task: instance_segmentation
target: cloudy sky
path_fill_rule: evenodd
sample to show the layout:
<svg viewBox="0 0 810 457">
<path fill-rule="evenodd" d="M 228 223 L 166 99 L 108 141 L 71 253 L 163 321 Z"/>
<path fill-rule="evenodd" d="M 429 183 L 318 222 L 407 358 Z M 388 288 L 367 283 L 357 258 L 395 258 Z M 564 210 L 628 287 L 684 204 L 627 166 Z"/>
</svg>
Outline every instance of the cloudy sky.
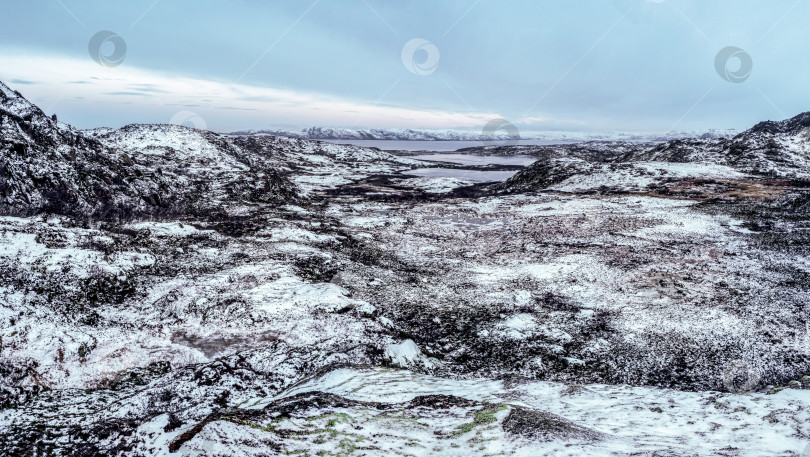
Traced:
<svg viewBox="0 0 810 457">
<path fill-rule="evenodd" d="M 209 129 L 223 131 L 247 128 L 362 127 L 480 128 L 490 119 L 502 116 L 524 129 L 664 131 L 709 128 L 744 128 L 761 120 L 786 118 L 810 109 L 810 93 L 807 89 L 810 0 L 451 0 L 433 1 L 337 0 L 264 1 L 260 0 L 131 0 L 124 2 L 85 0 L 6 0 L 0 20 L 0 79 L 48 111 L 81 128 L 167 122 L 174 117 L 196 113 Z"/>
</svg>

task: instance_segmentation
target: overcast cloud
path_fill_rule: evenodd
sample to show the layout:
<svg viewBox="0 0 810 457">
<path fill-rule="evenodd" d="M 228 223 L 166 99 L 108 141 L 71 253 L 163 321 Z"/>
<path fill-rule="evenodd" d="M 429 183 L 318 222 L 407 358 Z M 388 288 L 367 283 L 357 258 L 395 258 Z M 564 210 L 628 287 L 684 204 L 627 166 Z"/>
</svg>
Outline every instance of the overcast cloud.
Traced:
<svg viewBox="0 0 810 457">
<path fill-rule="evenodd" d="M 793 0 L 754 1 L 750 0 L 605 0 L 531 1 L 463 0 L 394 2 L 378 0 L 263 1 L 165 0 L 114 2 L 80 0 L 6 1 L 0 19 L 0 79 L 46 109 L 78 127 L 117 126 L 135 122 L 166 122 L 179 110 L 198 112 L 213 130 L 252 128 L 298 128 L 316 125 L 348 127 L 480 127 L 494 117 L 503 117 L 527 129 L 662 131 L 705 128 L 744 128 L 760 120 L 785 118 L 810 109 L 807 87 L 810 2 Z M 126 53 L 118 66 L 98 64 L 87 49 L 91 38 L 102 29 L 115 33 L 126 45 Z M 725 79 L 717 72 L 716 55 L 729 45 L 741 49 L 727 61 Z M 411 58 L 403 57 L 403 47 L 413 39 L 420 39 Z M 116 43 L 107 39 L 101 48 L 101 56 L 112 54 Z M 749 56 L 750 73 L 739 68 Z"/>
</svg>

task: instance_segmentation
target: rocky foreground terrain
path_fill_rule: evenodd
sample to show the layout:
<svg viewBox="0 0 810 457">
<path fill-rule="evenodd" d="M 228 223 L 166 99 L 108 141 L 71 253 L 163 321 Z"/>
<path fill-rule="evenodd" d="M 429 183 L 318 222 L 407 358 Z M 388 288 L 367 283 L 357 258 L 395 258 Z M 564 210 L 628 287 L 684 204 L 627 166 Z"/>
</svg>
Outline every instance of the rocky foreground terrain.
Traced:
<svg viewBox="0 0 810 457">
<path fill-rule="evenodd" d="M 418 176 L 408 172 L 425 167 L 491 170 L 504 168 L 430 163 L 379 150 L 266 135 L 223 135 L 163 124 L 80 131 L 50 118 L 16 92 L 0 85 L 0 456 L 541 455 L 810 456 L 810 304 L 810 113 L 782 122 L 764 122 L 732 138 L 677 140 L 660 143 L 594 142 L 560 146 L 488 146 L 461 152 L 489 156 L 524 155 L 537 160 L 504 182 L 478 183 L 460 178 Z"/>
</svg>

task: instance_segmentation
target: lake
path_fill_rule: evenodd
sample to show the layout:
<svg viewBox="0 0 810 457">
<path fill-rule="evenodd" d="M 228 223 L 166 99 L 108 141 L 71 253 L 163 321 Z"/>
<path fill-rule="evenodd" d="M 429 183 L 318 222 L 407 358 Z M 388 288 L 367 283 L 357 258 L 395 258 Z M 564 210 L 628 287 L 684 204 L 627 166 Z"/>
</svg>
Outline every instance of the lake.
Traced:
<svg viewBox="0 0 810 457">
<path fill-rule="evenodd" d="M 435 162 L 443 162 L 464 165 L 478 166 L 493 165 L 501 165 L 528 166 L 536 161 L 537 157 L 522 155 L 496 156 L 483 156 L 467 154 L 457 154 L 459 153 L 449 154 L 425 154 L 410 156 L 410 158 L 426 161 Z"/>
<path fill-rule="evenodd" d="M 471 181 L 482 182 L 504 181 L 518 172 L 516 171 L 497 171 L 475 170 L 440 168 L 425 168 L 421 169 L 410 170 L 402 173 L 403 174 L 427 177 L 432 177 L 455 178 Z"/>
<path fill-rule="evenodd" d="M 493 144 L 480 141 L 425 141 L 403 140 L 319 140 L 337 144 L 348 144 L 365 147 L 375 147 L 382 150 L 399 151 L 422 151 L 445 152 L 454 151 L 465 148 L 486 146 Z M 555 140 L 551 141 L 537 140 L 520 140 L 509 144 L 520 145 L 540 145 L 571 144 L 580 142 L 583 140 L 573 141 Z"/>
</svg>

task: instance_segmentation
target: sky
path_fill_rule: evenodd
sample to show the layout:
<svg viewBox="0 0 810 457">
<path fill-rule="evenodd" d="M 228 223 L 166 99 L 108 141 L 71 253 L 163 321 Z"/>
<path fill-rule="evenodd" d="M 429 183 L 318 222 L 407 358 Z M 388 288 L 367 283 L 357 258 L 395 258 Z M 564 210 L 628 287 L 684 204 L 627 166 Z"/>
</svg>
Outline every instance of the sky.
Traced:
<svg viewBox="0 0 810 457">
<path fill-rule="evenodd" d="M 299 129 L 314 126 L 358 128 L 449 128 L 480 129 L 493 118 L 504 118 L 522 130 L 627 131 L 663 132 L 713 128 L 744 129 L 760 121 L 783 119 L 810 110 L 810 93 L 807 89 L 810 0 L 415 0 L 411 1 L 371 0 L 130 0 L 123 2 L 88 0 L 0 0 L 0 79 L 48 112 L 79 128 L 118 127 L 132 123 L 184 122 L 217 131 L 270 128 Z"/>
</svg>

